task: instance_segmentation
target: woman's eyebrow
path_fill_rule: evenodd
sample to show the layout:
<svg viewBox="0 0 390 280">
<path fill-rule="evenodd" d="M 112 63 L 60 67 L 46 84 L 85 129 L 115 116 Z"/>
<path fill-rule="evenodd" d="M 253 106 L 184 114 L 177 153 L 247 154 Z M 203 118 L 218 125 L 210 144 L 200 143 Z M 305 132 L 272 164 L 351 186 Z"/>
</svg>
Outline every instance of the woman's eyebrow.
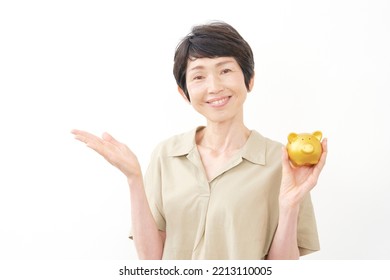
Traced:
<svg viewBox="0 0 390 280">
<path fill-rule="evenodd" d="M 205 67 L 201 65 L 198 65 L 193 67 L 189 69 L 188 68 L 188 72 L 189 72 L 197 70 L 204 69 Z"/>
<path fill-rule="evenodd" d="M 225 65 L 225 64 L 234 63 L 234 61 L 230 59 L 229 60 L 225 60 L 217 63 L 217 64 L 214 65 L 218 67 Z M 192 67 L 188 69 L 188 73 L 189 72 L 197 70 L 200 70 L 206 68 L 202 65 L 198 65 L 193 67 Z"/>
</svg>

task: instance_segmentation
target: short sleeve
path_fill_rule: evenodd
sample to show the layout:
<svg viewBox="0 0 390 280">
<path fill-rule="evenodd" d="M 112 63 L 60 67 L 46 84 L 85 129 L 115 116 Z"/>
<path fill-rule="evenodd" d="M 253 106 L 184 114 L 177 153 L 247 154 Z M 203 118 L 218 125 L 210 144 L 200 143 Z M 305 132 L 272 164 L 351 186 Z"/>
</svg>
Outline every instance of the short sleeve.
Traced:
<svg viewBox="0 0 390 280">
<path fill-rule="evenodd" d="M 166 225 L 165 218 L 163 210 L 162 193 L 161 166 L 161 162 L 158 147 L 152 154 L 151 159 L 145 174 L 144 179 L 144 185 L 145 191 L 149 205 L 151 211 L 155 221 L 159 230 L 164 231 L 166 230 Z M 128 238 L 133 239 L 132 229 Z"/>
<path fill-rule="evenodd" d="M 314 252 L 320 250 L 320 246 L 319 241 L 316 220 L 314 210 L 312 203 L 310 193 L 305 198 L 300 207 L 300 211 L 298 219 L 298 245 L 301 256 L 309 254 Z"/>
</svg>

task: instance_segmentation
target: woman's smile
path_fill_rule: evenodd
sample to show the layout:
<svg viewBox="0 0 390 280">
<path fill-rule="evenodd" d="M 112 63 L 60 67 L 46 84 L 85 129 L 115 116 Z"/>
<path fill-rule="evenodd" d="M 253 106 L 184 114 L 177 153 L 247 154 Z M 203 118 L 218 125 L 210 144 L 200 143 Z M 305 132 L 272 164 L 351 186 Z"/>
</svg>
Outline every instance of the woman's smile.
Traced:
<svg viewBox="0 0 390 280">
<path fill-rule="evenodd" d="M 225 97 L 214 98 L 207 101 L 205 102 L 208 104 L 212 107 L 219 108 L 225 106 L 229 101 L 231 97 L 232 96 L 223 96 Z"/>
</svg>

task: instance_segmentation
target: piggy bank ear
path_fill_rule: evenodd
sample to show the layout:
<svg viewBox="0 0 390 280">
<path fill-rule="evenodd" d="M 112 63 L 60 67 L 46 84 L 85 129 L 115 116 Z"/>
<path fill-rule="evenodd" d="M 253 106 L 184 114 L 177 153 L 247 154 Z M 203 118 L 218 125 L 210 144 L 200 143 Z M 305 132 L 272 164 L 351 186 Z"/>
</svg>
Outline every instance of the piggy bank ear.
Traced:
<svg viewBox="0 0 390 280">
<path fill-rule="evenodd" d="M 288 136 L 288 142 L 291 143 L 296 139 L 298 135 L 295 133 L 290 133 Z"/>
<path fill-rule="evenodd" d="M 320 142 L 322 138 L 322 132 L 320 131 L 316 131 L 313 133 L 311 134 L 316 137 Z"/>
</svg>

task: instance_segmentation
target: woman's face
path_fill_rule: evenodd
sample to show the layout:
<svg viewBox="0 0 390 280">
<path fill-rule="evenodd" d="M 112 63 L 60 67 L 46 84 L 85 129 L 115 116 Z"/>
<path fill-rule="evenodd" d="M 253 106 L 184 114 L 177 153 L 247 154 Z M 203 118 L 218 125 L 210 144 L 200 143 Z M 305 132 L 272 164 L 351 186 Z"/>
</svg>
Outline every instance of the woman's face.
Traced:
<svg viewBox="0 0 390 280">
<path fill-rule="evenodd" d="M 239 118 L 242 120 L 243 114 L 243 105 L 248 91 L 246 87 L 243 73 L 237 61 L 232 57 L 218 57 L 216 58 L 200 58 L 193 60 L 189 60 L 187 67 L 186 78 L 188 92 L 190 96 L 192 106 L 201 114 L 206 117 L 208 121 L 217 122 L 223 122 Z M 250 83 L 250 89 L 252 88 L 253 78 Z"/>
</svg>

